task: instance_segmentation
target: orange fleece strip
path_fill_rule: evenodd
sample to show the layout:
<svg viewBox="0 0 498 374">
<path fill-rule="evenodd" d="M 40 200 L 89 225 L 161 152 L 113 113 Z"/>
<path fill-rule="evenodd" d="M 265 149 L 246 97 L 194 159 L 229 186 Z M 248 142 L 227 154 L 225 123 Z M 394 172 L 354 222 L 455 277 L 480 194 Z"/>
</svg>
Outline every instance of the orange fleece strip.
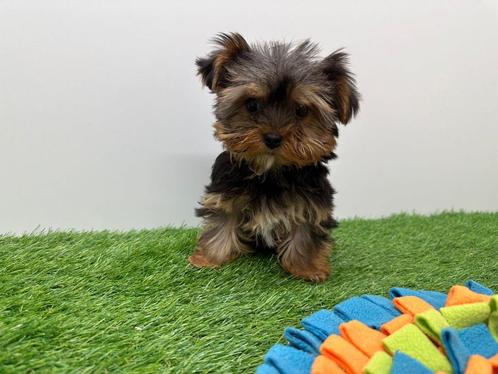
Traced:
<svg viewBox="0 0 498 374">
<path fill-rule="evenodd" d="M 487 295 L 479 294 L 470 290 L 469 288 L 459 285 L 455 285 L 449 290 L 448 295 L 445 306 L 451 306 L 465 304 L 480 302 L 489 302 L 491 298 Z"/>
<path fill-rule="evenodd" d="M 429 304 L 423 300 L 415 296 L 404 296 L 402 297 L 398 297 L 393 299 L 392 301 L 395 307 L 403 313 L 408 314 L 414 316 L 419 313 L 422 313 L 426 311 L 434 308 Z"/>
<path fill-rule="evenodd" d="M 403 314 L 399 316 L 386 323 L 381 326 L 380 331 L 385 334 L 388 335 L 392 334 L 404 326 L 408 324 L 413 322 L 413 316 L 409 314 Z"/>
<path fill-rule="evenodd" d="M 342 323 L 339 327 L 340 333 L 341 336 L 352 344 L 363 353 L 370 358 L 378 351 L 384 351 L 382 341 L 386 336 L 386 335 L 356 320 L 353 320 L 346 323 Z"/>
<path fill-rule="evenodd" d="M 319 355 L 313 363 L 311 370 L 311 374 L 345 374 L 346 372 L 339 367 L 334 361 L 323 355 Z"/>
<path fill-rule="evenodd" d="M 369 358 L 345 339 L 337 335 L 331 335 L 323 342 L 320 348 L 320 352 L 334 361 L 348 373 L 357 374 L 362 374 L 363 368 L 367 365 Z"/>
<path fill-rule="evenodd" d="M 488 360 L 483 357 L 479 355 L 471 355 L 466 367 L 465 374 L 492 374 L 493 370 L 492 365 Z"/>
</svg>

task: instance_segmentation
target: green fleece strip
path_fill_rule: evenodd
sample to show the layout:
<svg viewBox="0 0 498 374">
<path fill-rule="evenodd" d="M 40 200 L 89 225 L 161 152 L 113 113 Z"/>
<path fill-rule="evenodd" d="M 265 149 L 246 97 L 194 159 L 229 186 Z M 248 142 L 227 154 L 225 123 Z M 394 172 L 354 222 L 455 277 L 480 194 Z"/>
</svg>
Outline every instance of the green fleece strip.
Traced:
<svg viewBox="0 0 498 374">
<path fill-rule="evenodd" d="M 488 320 L 490 313 L 490 305 L 486 302 L 481 302 L 477 303 L 474 303 L 458 305 L 447 307 L 441 307 L 440 312 L 451 327 L 458 328 L 462 328 L 469 327 L 476 324 L 485 322 Z"/>
<path fill-rule="evenodd" d="M 433 340 L 440 343 L 440 336 L 442 329 L 449 327 L 448 323 L 442 315 L 436 310 L 432 309 L 425 312 L 417 314 L 415 317 L 415 324 L 428 336 Z"/>
<path fill-rule="evenodd" d="M 364 374 L 389 374 L 391 370 L 392 362 L 392 357 L 384 351 L 378 351 L 373 355 L 368 363 L 364 368 Z"/>
<path fill-rule="evenodd" d="M 389 353 L 393 354 L 397 351 L 400 351 L 417 360 L 429 368 L 435 371 L 443 371 L 451 373 L 452 369 L 450 364 L 446 357 L 442 354 L 423 332 L 413 324 L 408 324 L 383 340 L 385 348 Z"/>
<path fill-rule="evenodd" d="M 498 342 L 498 295 L 493 295 L 489 303 L 490 308 L 491 312 L 489 317 L 488 326 L 490 332 L 496 341 Z"/>
</svg>

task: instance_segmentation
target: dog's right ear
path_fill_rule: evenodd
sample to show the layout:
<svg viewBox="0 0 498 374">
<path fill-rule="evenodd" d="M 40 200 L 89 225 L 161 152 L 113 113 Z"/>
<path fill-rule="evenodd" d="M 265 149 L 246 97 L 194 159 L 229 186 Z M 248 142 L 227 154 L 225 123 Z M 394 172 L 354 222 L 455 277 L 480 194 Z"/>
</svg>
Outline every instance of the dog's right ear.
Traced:
<svg viewBox="0 0 498 374">
<path fill-rule="evenodd" d="M 250 49 L 249 45 L 243 37 L 237 33 L 220 33 L 213 39 L 213 43 L 218 47 L 206 57 L 197 59 L 196 64 L 198 69 L 198 73 L 201 77 L 202 83 L 208 87 L 212 92 L 216 92 L 221 88 L 226 87 L 228 82 L 228 72 L 226 68 L 227 64 L 243 54 L 244 52 L 248 52 Z"/>
</svg>

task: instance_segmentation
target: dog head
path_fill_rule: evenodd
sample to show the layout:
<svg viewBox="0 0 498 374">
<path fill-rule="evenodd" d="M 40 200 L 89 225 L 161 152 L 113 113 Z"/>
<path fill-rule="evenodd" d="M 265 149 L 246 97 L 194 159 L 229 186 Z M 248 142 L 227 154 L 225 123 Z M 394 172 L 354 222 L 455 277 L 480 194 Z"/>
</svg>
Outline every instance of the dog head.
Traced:
<svg viewBox="0 0 498 374">
<path fill-rule="evenodd" d="M 275 167 L 291 165 L 300 167 L 325 160 L 333 153 L 338 135 L 338 123 L 347 124 L 359 109 L 359 97 L 353 75 L 348 69 L 347 54 L 339 50 L 322 59 L 318 57 L 318 46 L 308 41 L 297 44 L 274 42 L 250 45 L 239 33 L 218 34 L 214 41 L 217 48 L 206 57 L 197 59 L 196 64 L 203 83 L 216 95 L 214 110 L 215 118 L 215 136 L 234 157 L 246 161 L 258 175 Z"/>
</svg>

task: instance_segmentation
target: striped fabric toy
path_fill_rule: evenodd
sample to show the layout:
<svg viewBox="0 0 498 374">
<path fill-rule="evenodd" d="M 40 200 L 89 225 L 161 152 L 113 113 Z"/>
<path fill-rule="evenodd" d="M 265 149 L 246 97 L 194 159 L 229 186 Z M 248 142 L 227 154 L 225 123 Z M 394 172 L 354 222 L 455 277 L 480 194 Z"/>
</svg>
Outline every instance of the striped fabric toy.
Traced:
<svg viewBox="0 0 498 374">
<path fill-rule="evenodd" d="M 256 374 L 363 374 L 400 374 L 404 373 L 423 374 L 437 373 L 474 374 L 498 374 L 498 297 L 488 288 L 472 280 L 463 286 L 455 285 L 445 294 L 440 292 L 402 288 L 392 288 L 389 292 L 390 299 L 374 295 L 364 295 L 351 298 L 340 303 L 332 310 L 321 310 L 301 320 L 303 329 L 287 328 L 284 333 L 289 345 L 275 344 L 264 357 L 264 363 L 257 368 Z"/>
</svg>

